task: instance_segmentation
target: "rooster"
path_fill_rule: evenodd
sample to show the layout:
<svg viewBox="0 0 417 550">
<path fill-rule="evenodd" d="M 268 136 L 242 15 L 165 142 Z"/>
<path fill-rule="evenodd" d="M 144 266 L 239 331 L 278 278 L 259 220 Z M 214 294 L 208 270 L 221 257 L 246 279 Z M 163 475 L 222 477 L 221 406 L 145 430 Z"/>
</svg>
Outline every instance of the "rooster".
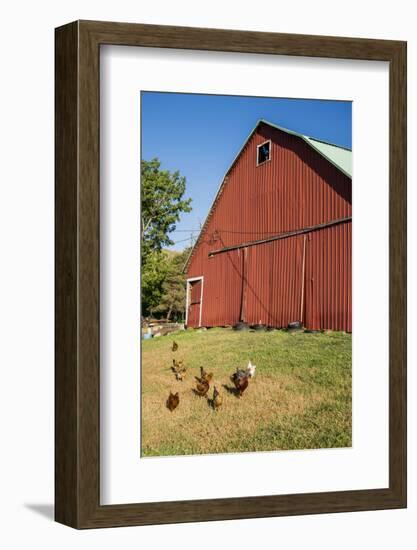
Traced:
<svg viewBox="0 0 417 550">
<path fill-rule="evenodd" d="M 239 397 L 242 397 L 243 393 L 247 388 L 249 383 L 249 377 L 244 371 L 238 370 L 231 376 L 231 380 L 235 386 L 236 389 L 239 395 Z"/>
<path fill-rule="evenodd" d="M 237 368 L 235 373 L 231 376 L 231 380 L 235 386 L 240 398 L 243 394 L 243 393 L 247 388 L 249 383 L 249 379 L 255 375 L 256 366 L 249 362 L 245 370 Z"/>
</svg>

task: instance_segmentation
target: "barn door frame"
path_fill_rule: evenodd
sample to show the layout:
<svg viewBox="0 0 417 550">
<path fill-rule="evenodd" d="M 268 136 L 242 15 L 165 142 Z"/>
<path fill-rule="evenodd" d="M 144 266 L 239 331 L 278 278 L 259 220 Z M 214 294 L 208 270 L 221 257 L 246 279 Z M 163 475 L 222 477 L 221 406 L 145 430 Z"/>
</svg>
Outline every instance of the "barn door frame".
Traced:
<svg viewBox="0 0 417 550">
<path fill-rule="evenodd" d="M 200 302 L 199 319 L 199 327 L 201 327 L 202 316 L 203 298 L 204 280 L 204 276 L 197 276 L 199 277 L 194 277 L 186 279 L 186 314 L 185 325 L 188 326 L 188 313 L 190 302 L 191 283 L 201 280 Z"/>
</svg>

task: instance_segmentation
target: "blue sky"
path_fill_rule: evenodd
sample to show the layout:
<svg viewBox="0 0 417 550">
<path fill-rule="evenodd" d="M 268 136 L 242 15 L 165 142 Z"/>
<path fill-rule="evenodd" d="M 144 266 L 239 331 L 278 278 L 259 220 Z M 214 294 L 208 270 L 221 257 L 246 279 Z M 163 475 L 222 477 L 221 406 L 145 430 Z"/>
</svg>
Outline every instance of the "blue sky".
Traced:
<svg viewBox="0 0 417 550">
<path fill-rule="evenodd" d="M 161 167 L 172 171 L 179 170 L 187 179 L 187 197 L 192 197 L 193 212 L 183 215 L 171 237 L 176 244 L 170 248 L 181 250 L 197 238 L 200 226 L 204 221 L 223 177 L 233 160 L 257 122 L 261 118 L 294 131 L 350 148 L 352 137 L 352 102 L 297 99 L 265 98 L 148 92 L 141 92 L 142 134 L 142 159 L 149 160 L 157 156 L 161 162 Z"/>
</svg>

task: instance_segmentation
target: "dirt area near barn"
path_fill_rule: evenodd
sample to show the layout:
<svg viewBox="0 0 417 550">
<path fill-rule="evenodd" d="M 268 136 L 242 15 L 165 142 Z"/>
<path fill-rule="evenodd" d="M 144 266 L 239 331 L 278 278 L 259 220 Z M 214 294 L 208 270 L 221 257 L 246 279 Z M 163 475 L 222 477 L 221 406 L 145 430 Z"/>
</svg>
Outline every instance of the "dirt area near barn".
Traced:
<svg viewBox="0 0 417 550">
<path fill-rule="evenodd" d="M 235 452 L 350 447 L 352 442 L 352 403 L 351 334 L 336 332 L 308 334 L 303 332 L 274 331 L 268 332 L 238 332 L 218 328 L 200 331 L 189 330 L 142 342 L 141 456 L 181 455 Z M 208 395 L 212 397 L 215 384 L 224 401 L 218 411 L 213 409 L 209 399 L 196 395 L 193 390 L 196 385 L 195 376 L 199 376 L 201 366 L 214 375 Z M 236 396 L 230 376 L 238 367 L 244 369 L 250 359 L 256 366 L 256 374 L 241 398 Z M 173 358 L 184 361 L 187 371 L 185 381 L 177 381 L 171 369 Z M 172 413 L 165 405 L 170 391 L 179 393 L 180 403 Z M 179 349 L 173 353 L 172 346 L 175 339 Z"/>
</svg>

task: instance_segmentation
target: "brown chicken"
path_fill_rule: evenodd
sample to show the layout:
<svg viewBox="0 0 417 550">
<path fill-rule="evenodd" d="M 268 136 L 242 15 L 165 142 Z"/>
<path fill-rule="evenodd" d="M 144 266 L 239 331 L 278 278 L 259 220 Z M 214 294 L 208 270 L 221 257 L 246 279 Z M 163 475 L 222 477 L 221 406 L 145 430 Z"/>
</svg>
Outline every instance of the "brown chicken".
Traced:
<svg viewBox="0 0 417 550">
<path fill-rule="evenodd" d="M 238 391 L 239 397 L 243 396 L 243 392 L 247 389 L 249 382 L 249 376 L 238 371 L 239 372 L 236 372 L 232 375 L 231 380 L 234 384 L 237 391 Z"/>
<path fill-rule="evenodd" d="M 172 350 L 173 352 L 177 351 L 178 347 L 178 345 L 174 340 L 172 346 Z"/>
<path fill-rule="evenodd" d="M 196 377 L 195 378 L 201 383 L 205 381 L 209 383 L 212 381 L 213 377 L 213 373 L 207 373 L 202 366 L 201 368 L 200 366 L 200 378 Z"/>
<path fill-rule="evenodd" d="M 171 412 L 178 406 L 179 402 L 179 396 L 178 392 L 174 394 L 171 391 L 170 393 L 166 403 L 167 407 Z"/>
<path fill-rule="evenodd" d="M 206 396 L 206 395 L 210 387 L 209 382 L 205 381 L 207 380 L 203 380 L 199 382 L 198 381 L 196 387 L 196 391 L 199 395 L 203 397 Z"/>
<path fill-rule="evenodd" d="M 213 404 L 213 408 L 217 410 L 222 404 L 222 398 L 216 387 L 214 386 L 213 396 L 212 403 Z"/>
<path fill-rule="evenodd" d="M 184 360 L 178 361 L 177 362 L 174 358 L 173 360 L 173 365 L 171 368 L 174 373 L 177 380 L 181 381 L 185 378 L 186 374 L 186 368 L 184 365 Z"/>
</svg>

